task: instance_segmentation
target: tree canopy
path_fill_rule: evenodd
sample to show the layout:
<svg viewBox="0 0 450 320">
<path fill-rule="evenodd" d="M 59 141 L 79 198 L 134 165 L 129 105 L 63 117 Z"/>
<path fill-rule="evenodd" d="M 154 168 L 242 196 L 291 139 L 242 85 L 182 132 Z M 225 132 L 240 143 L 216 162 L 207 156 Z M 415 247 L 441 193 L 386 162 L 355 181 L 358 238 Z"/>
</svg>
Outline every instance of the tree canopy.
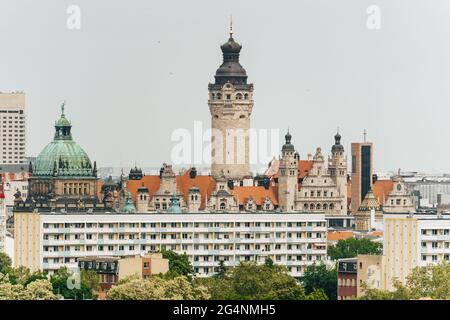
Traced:
<svg viewBox="0 0 450 320">
<path fill-rule="evenodd" d="M 378 242 L 374 242 L 369 239 L 361 238 L 363 239 L 350 238 L 345 240 L 339 240 L 336 245 L 332 246 L 328 246 L 327 253 L 331 260 L 335 260 L 345 258 L 351 258 L 355 257 L 359 254 L 372 254 L 376 255 L 382 253 L 382 244 Z"/>
<path fill-rule="evenodd" d="M 443 263 L 438 265 L 432 265 L 425 267 L 418 267 L 414 268 L 406 279 L 405 285 L 396 280 L 394 280 L 394 291 L 385 291 L 368 288 L 366 284 L 363 284 L 363 291 L 364 295 L 359 299 L 368 300 L 406 300 L 426 298 L 437 299 L 450 299 L 450 263 Z"/>
<path fill-rule="evenodd" d="M 200 278 L 193 281 L 207 287 L 212 299 L 223 300 L 300 300 L 326 297 L 322 292 L 316 291 L 310 296 L 305 295 L 304 290 L 300 283 L 294 278 L 289 275 L 285 267 L 269 263 L 262 265 L 258 265 L 252 262 L 243 263 L 238 266 L 227 270 L 223 277 Z"/>
<path fill-rule="evenodd" d="M 189 282 L 185 276 L 179 276 L 172 279 L 165 279 L 161 277 L 151 277 L 147 279 L 130 278 L 111 288 L 107 294 L 107 299 L 112 300 L 200 300 L 207 299 L 210 297 L 205 287 L 201 286 L 196 286 Z"/>
<path fill-rule="evenodd" d="M 333 300 L 337 299 L 337 272 L 335 268 L 329 268 L 323 263 L 317 266 L 316 264 L 308 266 L 301 280 L 305 290 L 305 294 L 310 294 L 317 290 L 322 290 L 326 297 Z"/>
<path fill-rule="evenodd" d="M 96 297 L 94 290 L 96 289 L 99 284 L 99 280 L 92 273 L 88 273 L 84 270 L 78 275 L 70 271 L 66 267 L 62 267 L 56 272 L 52 275 L 50 279 L 53 289 L 54 293 L 62 296 L 66 299 L 82 300 L 83 299 L 95 299 Z"/>
<path fill-rule="evenodd" d="M 189 260 L 188 256 L 185 254 L 179 254 L 173 251 L 169 250 L 162 250 L 163 259 L 164 258 L 169 260 L 169 271 L 167 276 L 166 274 L 166 278 L 173 278 L 179 276 L 185 276 L 190 280 L 193 274 L 194 274 L 194 270 L 192 265 Z"/>
</svg>

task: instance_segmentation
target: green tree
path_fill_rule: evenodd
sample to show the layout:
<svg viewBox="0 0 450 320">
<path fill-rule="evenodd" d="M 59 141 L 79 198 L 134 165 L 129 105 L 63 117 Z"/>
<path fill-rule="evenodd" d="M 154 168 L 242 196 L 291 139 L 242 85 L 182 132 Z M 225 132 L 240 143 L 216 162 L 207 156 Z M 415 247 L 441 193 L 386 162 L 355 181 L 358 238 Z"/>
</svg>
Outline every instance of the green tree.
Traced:
<svg viewBox="0 0 450 320">
<path fill-rule="evenodd" d="M 238 267 L 228 269 L 223 279 L 213 278 L 206 280 L 197 280 L 206 286 L 211 294 L 212 299 L 227 300 L 300 300 L 305 299 L 304 291 L 301 285 L 292 277 L 287 273 L 287 269 L 281 266 L 275 265 L 271 266 L 261 265 L 254 263 L 241 263 Z"/>
<path fill-rule="evenodd" d="M 52 285 L 48 280 L 40 279 L 34 281 L 25 286 L 21 284 L 13 284 L 8 281 L 8 277 L 0 277 L 0 296 L 0 300 L 53 300 L 57 298 L 52 291 Z"/>
<path fill-rule="evenodd" d="M 12 284 L 17 284 L 26 285 L 31 276 L 31 273 L 29 269 L 23 266 L 20 266 L 16 268 L 10 268 L 8 272 L 9 279 Z"/>
<path fill-rule="evenodd" d="M 80 300 L 85 299 L 94 299 L 95 297 L 92 289 L 85 283 L 81 281 L 81 274 L 78 278 L 77 275 L 70 271 L 66 267 L 62 267 L 55 273 L 51 276 L 50 280 L 53 288 L 53 292 L 58 295 L 62 295 L 66 299 Z"/>
<path fill-rule="evenodd" d="M 11 259 L 6 253 L 0 252 L 0 271 L 1 273 L 5 273 L 10 269 L 12 265 L 12 261 Z"/>
<path fill-rule="evenodd" d="M 52 284 L 46 279 L 37 279 L 26 286 L 23 293 L 23 298 L 27 300 L 55 300 L 56 296 L 52 290 Z"/>
<path fill-rule="evenodd" d="M 222 260 L 220 260 L 218 270 L 216 274 L 215 273 L 215 277 L 221 279 L 225 277 L 226 272 L 228 268 L 224 265 L 224 261 Z"/>
<path fill-rule="evenodd" d="M 100 276 L 93 270 L 81 270 L 80 275 L 81 283 L 92 290 L 92 292 L 97 292 L 101 290 L 100 283 Z"/>
<path fill-rule="evenodd" d="M 315 290 L 308 294 L 305 298 L 307 300 L 328 300 L 328 298 L 324 291 L 325 290 L 319 289 L 315 289 Z"/>
<path fill-rule="evenodd" d="M 362 287 L 364 295 L 360 298 L 366 300 L 405 300 L 426 298 L 450 300 L 450 263 L 443 263 L 441 264 L 414 268 L 409 275 L 408 275 L 404 284 L 397 280 L 393 281 L 394 291 L 384 291 L 370 288 L 364 283 Z"/>
<path fill-rule="evenodd" d="M 273 260 L 269 257 L 266 259 L 265 260 L 265 266 L 269 267 L 273 267 L 274 265 L 274 264 Z"/>
<path fill-rule="evenodd" d="M 321 289 L 329 299 L 333 300 L 337 299 L 337 272 L 335 268 L 328 268 L 324 263 L 317 265 L 318 264 L 311 265 L 307 267 L 305 272 L 301 279 L 306 294 L 311 294 L 316 290 Z"/>
<path fill-rule="evenodd" d="M 166 277 L 186 276 L 190 280 L 192 276 L 194 272 L 193 267 L 189 260 L 188 256 L 185 254 L 179 254 L 173 251 L 169 250 L 162 250 L 163 259 L 164 258 L 169 260 L 169 275 Z"/>
<path fill-rule="evenodd" d="M 351 238 L 344 240 L 339 240 L 336 245 L 328 247 L 327 253 L 331 260 L 335 260 L 345 258 L 350 258 L 355 257 L 359 254 L 371 254 L 376 255 L 382 253 L 382 243 L 374 242 L 369 239 L 362 238 L 362 239 Z"/>
<path fill-rule="evenodd" d="M 193 285 L 185 276 L 180 276 L 173 279 L 165 279 L 161 277 L 151 277 L 147 279 L 143 279 L 131 278 L 112 287 L 107 294 L 107 299 L 112 300 L 197 300 L 208 299 L 209 295 L 205 287 Z"/>
</svg>

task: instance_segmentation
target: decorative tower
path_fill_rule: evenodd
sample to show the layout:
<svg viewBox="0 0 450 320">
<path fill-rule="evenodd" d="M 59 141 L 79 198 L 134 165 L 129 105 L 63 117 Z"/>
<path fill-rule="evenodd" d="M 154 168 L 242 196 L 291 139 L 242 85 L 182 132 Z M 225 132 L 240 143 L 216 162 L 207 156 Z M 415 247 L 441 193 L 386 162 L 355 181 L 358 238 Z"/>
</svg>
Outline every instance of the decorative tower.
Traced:
<svg viewBox="0 0 450 320">
<path fill-rule="evenodd" d="M 253 84 L 248 84 L 246 71 L 239 62 L 239 56 L 242 46 L 233 40 L 233 36 L 232 25 L 231 24 L 229 40 L 220 47 L 223 53 L 223 63 L 217 70 L 215 76 L 215 82 L 209 84 L 208 88 L 209 92 L 209 98 L 208 103 L 212 119 L 211 156 L 212 163 L 211 167 L 212 177 L 218 177 L 223 175 L 228 179 L 239 180 L 246 176 L 250 175 L 249 154 L 249 137 L 250 121 L 253 105 Z"/>
<path fill-rule="evenodd" d="M 347 158 L 345 154 L 343 145 L 340 144 L 341 136 L 338 131 L 335 136 L 335 143 L 332 147 L 331 152 L 331 159 L 329 159 L 329 164 L 328 168 L 331 176 L 335 182 L 339 197 L 343 198 L 344 203 L 343 207 L 342 214 L 347 214 L 347 207 L 346 203 L 347 199 Z"/>
<path fill-rule="evenodd" d="M 199 211 L 201 203 L 201 195 L 200 190 L 197 186 L 192 186 L 189 190 L 187 208 L 188 206 L 188 212 L 190 213 L 194 213 Z"/>
<path fill-rule="evenodd" d="M 137 210 L 138 212 L 143 213 L 148 212 L 149 208 L 149 201 L 150 197 L 148 188 L 143 185 L 137 189 L 137 198 L 136 202 Z"/>
<path fill-rule="evenodd" d="M 280 208 L 282 212 L 290 212 L 295 211 L 295 203 L 296 193 L 298 186 L 298 179 L 297 175 L 298 171 L 298 167 L 296 154 L 294 146 L 291 143 L 291 135 L 288 130 L 288 132 L 285 136 L 285 143 L 282 148 L 282 157 L 280 161 L 279 168 L 278 180 L 279 200 Z"/>
</svg>

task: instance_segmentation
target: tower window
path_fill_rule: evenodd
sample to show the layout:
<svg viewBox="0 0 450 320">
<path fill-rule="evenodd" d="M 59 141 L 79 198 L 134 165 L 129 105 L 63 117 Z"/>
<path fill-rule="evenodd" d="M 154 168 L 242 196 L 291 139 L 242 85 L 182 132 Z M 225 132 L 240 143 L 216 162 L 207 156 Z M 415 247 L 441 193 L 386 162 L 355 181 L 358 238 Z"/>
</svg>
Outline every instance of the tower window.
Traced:
<svg viewBox="0 0 450 320">
<path fill-rule="evenodd" d="M 226 97 L 227 100 L 230 100 L 231 99 L 231 95 L 229 94 L 227 94 Z"/>
</svg>

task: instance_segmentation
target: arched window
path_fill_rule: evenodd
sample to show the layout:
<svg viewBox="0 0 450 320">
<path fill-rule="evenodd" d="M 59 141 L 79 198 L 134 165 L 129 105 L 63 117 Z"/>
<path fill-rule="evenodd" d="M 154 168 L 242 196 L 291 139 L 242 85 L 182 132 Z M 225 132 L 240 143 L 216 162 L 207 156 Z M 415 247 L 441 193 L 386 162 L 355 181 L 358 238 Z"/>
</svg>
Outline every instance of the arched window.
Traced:
<svg viewBox="0 0 450 320">
<path fill-rule="evenodd" d="M 248 99 L 248 94 L 246 92 L 244 95 L 244 99 Z"/>
<path fill-rule="evenodd" d="M 306 202 L 304 205 L 304 209 L 307 210 L 308 209 L 308 205 Z"/>
<path fill-rule="evenodd" d="M 330 204 L 329 206 L 330 210 L 333 210 L 334 208 L 334 204 Z"/>
<path fill-rule="evenodd" d="M 225 204 L 223 201 L 221 204 L 220 202 L 220 210 L 225 210 L 226 205 Z"/>
<path fill-rule="evenodd" d="M 217 93 L 217 99 L 222 99 L 222 97 L 221 93 Z"/>
<path fill-rule="evenodd" d="M 326 204 L 323 205 L 323 210 L 327 210 L 328 209 L 328 205 Z"/>
<path fill-rule="evenodd" d="M 316 206 L 317 210 L 320 210 L 321 208 L 321 204 L 317 204 Z"/>
<path fill-rule="evenodd" d="M 215 94 L 213 92 L 211 96 L 213 100 L 214 98 L 215 100 Z"/>
<path fill-rule="evenodd" d="M 314 210 L 314 204 L 310 204 L 310 209 L 313 210 Z"/>
<path fill-rule="evenodd" d="M 241 93 L 237 93 L 236 95 L 236 99 L 239 100 L 243 99 L 242 98 L 242 94 Z"/>
</svg>

